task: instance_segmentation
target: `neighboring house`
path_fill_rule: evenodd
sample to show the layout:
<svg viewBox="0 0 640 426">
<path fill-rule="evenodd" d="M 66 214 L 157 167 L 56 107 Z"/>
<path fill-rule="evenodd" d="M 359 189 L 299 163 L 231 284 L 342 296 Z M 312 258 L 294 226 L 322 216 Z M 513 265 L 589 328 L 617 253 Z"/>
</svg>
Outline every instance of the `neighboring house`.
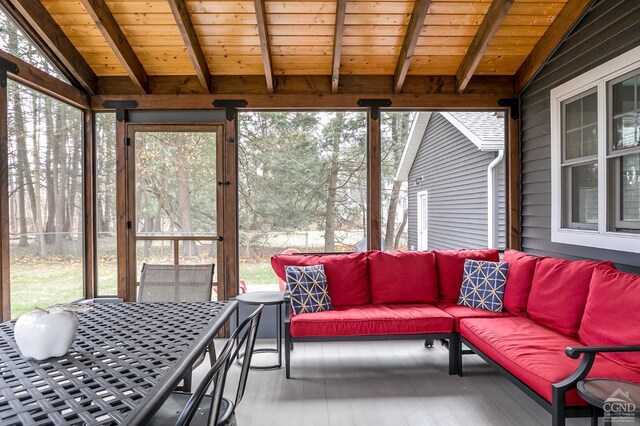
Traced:
<svg viewBox="0 0 640 426">
<path fill-rule="evenodd" d="M 573 259 L 582 258 L 614 261 L 618 268 L 640 274 L 640 133 L 640 53 L 640 1 L 600 0 L 594 2 L 586 14 L 567 36 L 521 94 L 521 197 L 522 249 L 528 253 Z"/>
<path fill-rule="evenodd" d="M 443 112 L 439 113 L 419 112 L 414 120 L 397 174 L 396 179 L 408 182 L 408 245 L 410 250 L 492 247 L 504 249 L 506 245 L 506 225 L 504 136 L 505 122 L 504 113 L 476 112 Z"/>
</svg>

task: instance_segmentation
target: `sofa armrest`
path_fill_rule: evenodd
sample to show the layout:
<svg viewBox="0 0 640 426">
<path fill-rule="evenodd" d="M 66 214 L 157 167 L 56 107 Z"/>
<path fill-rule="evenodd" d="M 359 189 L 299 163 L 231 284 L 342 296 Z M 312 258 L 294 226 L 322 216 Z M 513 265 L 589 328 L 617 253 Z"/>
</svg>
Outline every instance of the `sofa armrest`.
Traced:
<svg viewBox="0 0 640 426">
<path fill-rule="evenodd" d="M 573 359 L 577 359 L 582 355 L 581 361 L 576 370 L 566 378 L 558 382 L 553 385 L 554 394 L 557 392 L 562 394 L 562 401 L 564 404 L 564 392 L 573 387 L 580 381 L 586 377 L 592 367 L 598 353 L 609 352 L 640 352 L 640 345 L 630 345 L 628 346 L 595 346 L 573 347 L 567 347 L 565 350 L 566 355 Z"/>
<path fill-rule="evenodd" d="M 630 345 L 628 346 L 595 346 L 573 347 L 567 347 L 565 350 L 566 355 L 574 359 L 578 359 L 581 354 L 594 354 L 606 352 L 640 352 L 640 345 Z"/>
</svg>

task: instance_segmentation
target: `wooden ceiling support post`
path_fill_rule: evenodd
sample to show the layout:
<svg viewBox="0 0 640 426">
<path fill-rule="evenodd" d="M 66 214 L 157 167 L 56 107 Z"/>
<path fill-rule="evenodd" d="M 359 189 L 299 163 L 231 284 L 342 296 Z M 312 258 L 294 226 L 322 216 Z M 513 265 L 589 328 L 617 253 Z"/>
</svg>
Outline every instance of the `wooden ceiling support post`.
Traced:
<svg viewBox="0 0 640 426">
<path fill-rule="evenodd" d="M 147 93 L 147 74 L 143 66 L 133 50 L 122 30 L 104 0 L 80 0 L 85 8 L 126 71 L 129 76 L 141 94 Z"/>
<path fill-rule="evenodd" d="M 185 0 L 168 0 L 169 4 L 188 52 L 189 56 L 194 67 L 198 78 L 203 87 L 206 89 L 207 93 L 211 93 L 211 74 L 204 54 L 188 11 L 187 5 Z"/>
<path fill-rule="evenodd" d="M 423 27 L 431 2 L 431 0 L 416 0 L 413 9 L 407 29 L 401 50 L 399 55 L 394 74 L 394 93 L 400 93 L 406 77 L 420 33 Z"/>
<path fill-rule="evenodd" d="M 133 176 L 134 166 L 133 148 L 127 134 L 128 110 L 137 108 L 139 102 L 130 100 L 119 100 L 115 101 L 106 101 L 101 105 L 106 109 L 116 109 L 116 238 L 117 260 L 117 296 L 127 302 L 134 302 L 136 298 L 136 277 L 135 262 L 136 258 L 135 243 L 135 231 L 133 227 L 133 207 L 130 202 L 135 196 L 135 182 L 130 182 L 129 176 Z"/>
<path fill-rule="evenodd" d="M 222 213 L 222 241 L 218 243 L 224 248 L 217 253 L 222 253 L 222 259 L 219 254 L 218 283 L 218 297 L 225 300 L 237 296 L 239 283 L 238 219 L 237 211 L 238 207 L 238 152 L 237 139 L 238 135 L 237 122 L 237 108 L 246 107 L 248 103 L 242 99 L 218 99 L 213 102 L 213 107 L 226 109 L 226 119 L 224 124 L 222 140 L 219 140 L 217 164 L 219 169 L 224 175 L 218 177 L 221 182 L 218 188 L 217 205 Z"/>
<path fill-rule="evenodd" d="M 268 93 L 274 93 L 274 83 L 269 34 L 268 30 L 268 26 L 266 18 L 266 12 L 264 0 L 254 0 L 260 44 L 267 88 Z"/>
<path fill-rule="evenodd" d="M 335 29 L 334 33 L 333 50 L 332 76 L 331 79 L 331 94 L 338 94 L 339 79 L 342 47 L 342 42 L 345 25 L 346 4 L 346 0 L 337 0 Z"/>
<path fill-rule="evenodd" d="M 457 92 L 461 93 L 465 90 L 484 54 L 506 16 L 514 1 L 515 0 L 493 0 L 493 1 L 474 38 L 456 73 L 456 80 Z"/>
<path fill-rule="evenodd" d="M 0 60 L 0 316 L 3 322 L 11 319 L 10 288 L 10 274 L 9 270 L 10 266 L 9 212 L 8 141 L 8 118 L 7 71 L 17 72 L 17 66 L 6 60 Z"/>
<path fill-rule="evenodd" d="M 557 48 L 565 37 L 575 26 L 590 7 L 594 0 L 569 0 L 529 54 L 516 73 L 514 80 L 514 90 L 516 94 L 520 94 L 527 84 L 536 74 Z"/>
<path fill-rule="evenodd" d="M 507 247 L 512 249 L 521 250 L 521 156 L 520 133 L 520 107 L 519 100 L 515 98 L 504 98 L 499 100 L 498 104 L 503 107 L 508 107 L 505 116 L 506 139 L 505 143 L 506 149 L 506 162 L 507 214 Z"/>
<path fill-rule="evenodd" d="M 95 205 L 96 197 L 94 179 L 96 175 L 95 161 L 94 126 L 94 116 L 91 110 L 87 109 L 83 111 L 84 124 L 83 129 L 84 138 L 83 161 L 83 202 L 84 260 L 83 264 L 84 270 L 84 297 L 88 299 L 94 298 L 98 296 L 97 285 L 97 275 L 96 265 L 97 253 L 95 219 Z"/>
<path fill-rule="evenodd" d="M 361 99 L 356 102 L 359 107 L 364 107 L 368 108 L 367 156 L 367 234 L 366 234 L 368 250 L 381 250 L 381 244 L 382 232 L 381 223 L 381 188 L 382 184 L 381 171 L 381 129 L 380 125 L 381 121 L 380 112 L 380 107 L 389 107 L 393 103 L 388 99 Z"/>
<path fill-rule="evenodd" d="M 25 32 L 35 34 L 48 48 L 46 53 L 50 52 L 56 57 L 51 59 L 57 64 L 61 64 L 89 94 L 97 94 L 97 78 L 95 73 L 39 0 L 2 0 L 2 4 L 9 3 L 22 18 L 19 23 L 25 27 L 27 23 L 29 28 L 25 28 Z"/>
</svg>

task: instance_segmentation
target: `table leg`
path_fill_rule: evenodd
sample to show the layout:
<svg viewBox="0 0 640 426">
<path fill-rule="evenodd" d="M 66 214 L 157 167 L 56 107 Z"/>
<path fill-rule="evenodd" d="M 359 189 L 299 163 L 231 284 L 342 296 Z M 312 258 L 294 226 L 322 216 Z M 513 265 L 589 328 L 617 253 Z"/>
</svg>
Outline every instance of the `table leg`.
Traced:
<svg viewBox="0 0 640 426">
<path fill-rule="evenodd" d="M 282 318 L 282 302 L 277 305 L 277 320 L 276 329 L 277 327 L 276 334 L 276 345 L 278 357 L 278 367 L 280 368 L 282 365 L 282 355 L 281 348 L 282 344 L 281 339 Z"/>
</svg>

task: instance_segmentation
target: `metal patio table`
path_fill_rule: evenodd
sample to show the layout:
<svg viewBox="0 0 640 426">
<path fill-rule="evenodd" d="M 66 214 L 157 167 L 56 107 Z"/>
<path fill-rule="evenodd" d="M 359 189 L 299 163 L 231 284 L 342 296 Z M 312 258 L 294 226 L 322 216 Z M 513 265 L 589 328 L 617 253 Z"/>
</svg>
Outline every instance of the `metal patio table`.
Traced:
<svg viewBox="0 0 640 426">
<path fill-rule="evenodd" d="M 0 424 L 5 425 L 140 425 L 145 423 L 163 403 L 224 324 L 237 308 L 237 302 L 136 303 L 96 304 L 89 311 L 78 314 L 79 322 L 78 335 L 66 356 L 42 361 L 25 360 L 18 350 L 13 335 L 14 321 L 0 324 Z"/>
</svg>

